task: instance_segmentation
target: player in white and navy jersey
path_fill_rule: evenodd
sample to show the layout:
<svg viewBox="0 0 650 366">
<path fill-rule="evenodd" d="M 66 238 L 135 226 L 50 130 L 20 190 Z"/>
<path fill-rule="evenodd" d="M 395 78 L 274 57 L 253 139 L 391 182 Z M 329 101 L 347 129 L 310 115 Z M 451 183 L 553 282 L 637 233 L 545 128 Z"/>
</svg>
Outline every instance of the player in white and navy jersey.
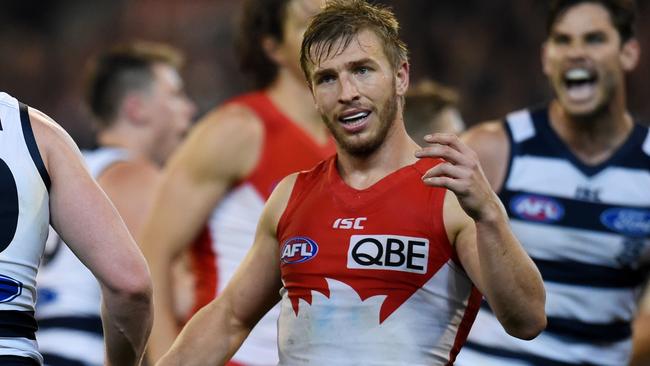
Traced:
<svg viewBox="0 0 650 366">
<path fill-rule="evenodd" d="M 101 284 L 105 309 L 103 325 L 107 335 L 107 355 L 112 364 L 137 365 L 141 359 L 151 326 L 151 311 L 150 283 L 144 259 L 119 216 L 86 169 L 78 150 L 68 135 L 47 116 L 20 103 L 8 94 L 0 93 L 0 288 L 0 364 L 13 366 L 41 365 L 43 361 L 36 340 L 37 324 L 34 315 L 36 297 L 36 279 L 50 224 L 60 232 L 72 249 L 93 272 Z"/>
<path fill-rule="evenodd" d="M 546 330 L 533 341 L 524 342 L 507 335 L 497 322 L 494 312 L 484 303 L 464 348 L 459 355 L 458 365 L 562 365 L 627 365 L 632 351 L 632 324 L 637 313 L 637 302 L 650 265 L 650 140 L 647 128 L 635 123 L 626 108 L 624 74 L 635 67 L 638 56 L 638 44 L 632 34 L 633 9 L 630 1 L 577 1 L 557 0 L 551 4 L 548 34 L 543 53 L 544 70 L 555 92 L 555 99 L 545 106 L 521 110 L 508 115 L 503 123 L 496 122 L 481 125 L 469 131 L 466 139 L 481 157 L 485 172 L 507 209 L 513 231 L 538 267 L 544 279 L 547 293 L 546 308 L 548 322 Z"/>
<path fill-rule="evenodd" d="M 98 136 L 99 148 L 84 152 L 84 157 L 92 175 L 111 199 L 132 233 L 136 235 L 149 208 L 151 195 L 161 166 L 180 140 L 190 123 L 194 108 L 183 92 L 183 85 L 177 69 L 181 66 L 181 54 L 173 48 L 159 44 L 138 42 L 109 49 L 93 60 L 87 82 L 88 104 L 98 121 L 99 129 Z M 36 315 L 41 327 L 38 333 L 40 349 L 48 366 L 78 365 L 104 365 L 103 333 L 100 318 L 100 288 L 92 275 L 65 245 L 56 233 L 52 232 L 49 239 L 43 269 L 38 278 L 39 297 Z"/>
</svg>

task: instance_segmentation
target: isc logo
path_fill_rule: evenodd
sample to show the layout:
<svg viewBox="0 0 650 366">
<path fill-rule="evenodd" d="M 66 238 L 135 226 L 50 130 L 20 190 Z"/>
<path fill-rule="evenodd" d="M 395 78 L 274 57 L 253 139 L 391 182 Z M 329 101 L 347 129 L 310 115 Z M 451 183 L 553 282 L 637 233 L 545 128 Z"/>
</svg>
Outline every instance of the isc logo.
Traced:
<svg viewBox="0 0 650 366">
<path fill-rule="evenodd" d="M 287 240 L 283 245 L 281 251 L 281 261 L 286 264 L 299 263 L 309 260 L 315 257 L 318 251 L 318 245 L 313 240 L 306 237 L 294 237 Z"/>
<path fill-rule="evenodd" d="M 390 270 L 423 274 L 427 273 L 427 268 L 429 249 L 429 239 L 392 235 L 352 235 L 350 240 L 347 263 L 347 268 L 354 269 L 377 269 Z"/>
<path fill-rule="evenodd" d="M 361 224 L 368 219 L 365 217 L 359 217 L 357 218 L 337 218 L 333 224 L 333 229 L 362 229 L 365 227 Z"/>
</svg>

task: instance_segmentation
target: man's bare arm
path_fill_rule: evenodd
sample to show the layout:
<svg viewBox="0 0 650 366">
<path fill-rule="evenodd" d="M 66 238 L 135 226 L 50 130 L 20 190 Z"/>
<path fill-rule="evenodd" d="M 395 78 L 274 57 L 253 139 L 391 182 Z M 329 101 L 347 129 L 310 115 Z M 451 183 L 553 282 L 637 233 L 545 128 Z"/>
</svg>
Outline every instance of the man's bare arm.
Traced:
<svg viewBox="0 0 650 366">
<path fill-rule="evenodd" d="M 440 157 L 447 161 L 430 169 L 423 177 L 425 184 L 447 188 L 454 193 L 446 195 L 444 210 L 445 227 L 463 265 L 473 282 L 485 296 L 498 319 L 508 333 L 518 338 L 532 339 L 543 330 L 546 324 L 545 308 L 545 291 L 540 273 L 511 231 L 506 213 L 483 173 L 476 153 L 458 139 L 455 135 L 445 134 L 436 134 L 425 139 L 432 145 L 417 153 L 419 157 Z"/>
<path fill-rule="evenodd" d="M 37 142 L 51 179 L 50 200 L 51 223 L 70 248 L 93 273 L 101 285 L 103 294 L 103 321 L 108 365 L 138 365 L 141 360 L 152 325 L 151 284 L 146 262 L 119 215 L 106 196 L 87 171 L 80 153 L 71 138 L 57 125 L 43 114 L 35 110 L 30 110 L 30 117 Z"/>
<path fill-rule="evenodd" d="M 211 212 L 233 183 L 242 178 L 251 171 L 256 163 L 261 147 L 262 132 L 260 123 L 252 116 L 250 111 L 241 106 L 228 106 L 208 115 L 197 125 L 169 161 L 157 186 L 150 216 L 145 223 L 139 240 L 151 268 L 154 287 L 154 305 L 156 317 L 149 349 L 149 357 L 151 361 L 157 360 L 168 350 L 178 333 L 178 326 L 174 314 L 173 281 L 170 269 L 173 263 L 198 235 L 208 219 Z"/>
<path fill-rule="evenodd" d="M 266 205 L 258 226 L 255 241 L 253 246 L 223 293 L 195 315 L 186 326 L 170 350 L 157 365 L 162 366 L 180 366 L 223 365 L 230 359 L 259 320 L 279 299 L 279 291 L 282 285 L 280 275 L 279 249 L 276 235 L 276 227 L 289 199 L 296 176 L 294 175 L 286 178 L 278 185 Z"/>
<path fill-rule="evenodd" d="M 630 362 L 630 366 L 645 366 L 650 364 L 650 286 L 646 288 L 645 293 L 639 304 L 638 314 L 633 324 L 633 350 Z"/>
</svg>

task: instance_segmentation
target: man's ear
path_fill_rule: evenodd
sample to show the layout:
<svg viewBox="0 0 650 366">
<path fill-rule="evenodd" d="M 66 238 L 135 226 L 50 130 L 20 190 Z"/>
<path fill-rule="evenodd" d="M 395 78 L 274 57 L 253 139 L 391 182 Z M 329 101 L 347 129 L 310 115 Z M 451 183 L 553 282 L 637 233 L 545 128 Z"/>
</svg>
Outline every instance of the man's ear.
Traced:
<svg viewBox="0 0 650 366">
<path fill-rule="evenodd" d="M 261 44 L 263 50 L 268 58 L 277 64 L 281 63 L 283 59 L 281 52 L 279 52 L 280 44 L 277 39 L 271 36 L 267 35 L 262 37 Z"/>
<path fill-rule="evenodd" d="M 127 94 L 124 98 L 121 104 L 119 112 L 123 119 L 127 120 L 130 123 L 136 125 L 141 125 L 146 123 L 146 104 L 143 100 L 143 95 L 139 93 L 133 92 Z"/>
<path fill-rule="evenodd" d="M 638 64 L 640 57 L 641 52 L 639 43 L 637 39 L 630 39 L 623 44 L 621 50 L 620 56 L 620 60 L 622 67 L 624 71 L 629 72 L 635 69 Z"/>
<path fill-rule="evenodd" d="M 410 80 L 409 77 L 410 66 L 408 61 L 403 61 L 399 66 L 396 71 L 395 75 L 396 81 L 396 94 L 400 96 L 405 95 L 409 85 Z"/>
</svg>

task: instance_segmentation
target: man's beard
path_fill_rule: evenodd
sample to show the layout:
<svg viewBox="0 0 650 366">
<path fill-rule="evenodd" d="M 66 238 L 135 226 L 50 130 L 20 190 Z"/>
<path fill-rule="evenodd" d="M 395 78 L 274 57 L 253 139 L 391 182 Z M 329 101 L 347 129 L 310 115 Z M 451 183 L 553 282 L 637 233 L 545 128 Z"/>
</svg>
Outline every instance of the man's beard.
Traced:
<svg viewBox="0 0 650 366">
<path fill-rule="evenodd" d="M 335 128 L 337 122 L 328 121 L 326 117 L 322 116 L 323 120 L 335 139 L 340 148 L 350 155 L 357 157 L 365 157 L 369 156 L 377 150 L 383 143 L 390 129 L 394 122 L 397 113 L 398 99 L 395 91 L 392 96 L 384 104 L 378 117 L 379 128 L 364 141 L 358 142 L 348 138 L 345 131 L 340 131 Z"/>
</svg>

